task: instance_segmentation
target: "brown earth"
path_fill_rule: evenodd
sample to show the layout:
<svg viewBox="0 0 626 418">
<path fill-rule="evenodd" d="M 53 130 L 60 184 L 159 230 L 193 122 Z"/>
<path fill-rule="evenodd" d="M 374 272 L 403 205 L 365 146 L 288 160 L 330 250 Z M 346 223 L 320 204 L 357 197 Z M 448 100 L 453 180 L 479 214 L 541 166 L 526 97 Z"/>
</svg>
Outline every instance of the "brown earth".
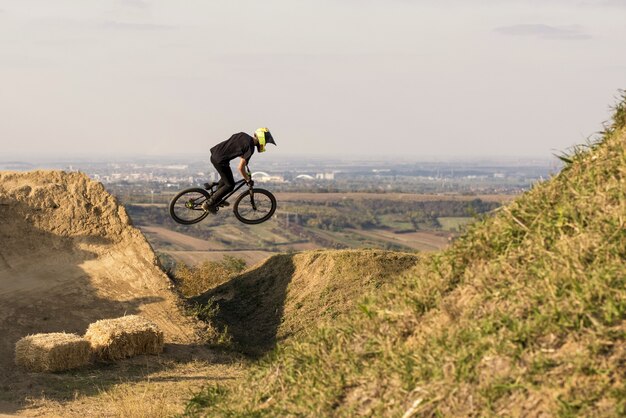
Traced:
<svg viewBox="0 0 626 418">
<path fill-rule="evenodd" d="M 97 320 L 139 313 L 155 322 L 164 331 L 166 344 L 164 357 L 170 355 L 187 358 L 211 356 L 195 345 L 198 341 L 196 324 L 182 314 L 177 296 L 172 292 L 170 281 L 160 269 L 154 252 L 140 231 L 132 226 L 124 208 L 98 183 L 79 173 L 39 171 L 28 173 L 0 172 L 0 336 L 0 413 L 13 412 L 17 409 L 7 407 L 6 399 L 16 402 L 45 396 L 45 390 L 32 385 L 34 376 L 14 366 L 14 344 L 21 337 L 34 333 L 63 331 L 83 334 L 89 324 Z"/>
</svg>

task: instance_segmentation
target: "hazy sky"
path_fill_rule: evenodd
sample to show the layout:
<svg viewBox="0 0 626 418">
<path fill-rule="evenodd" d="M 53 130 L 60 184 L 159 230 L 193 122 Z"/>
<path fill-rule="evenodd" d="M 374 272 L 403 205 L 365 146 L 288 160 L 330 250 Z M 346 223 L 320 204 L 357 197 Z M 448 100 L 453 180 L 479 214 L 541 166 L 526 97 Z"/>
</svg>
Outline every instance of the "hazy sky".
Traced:
<svg viewBox="0 0 626 418">
<path fill-rule="evenodd" d="M 209 147 L 236 132 L 269 126 L 279 145 L 276 154 L 327 154 L 339 157 L 370 155 L 397 155 L 411 158 L 481 156 L 548 156 L 583 141 L 601 128 L 620 88 L 626 88 L 626 0 L 524 0 L 444 1 L 389 0 L 0 0 L 0 159 L 29 155 L 167 155 L 171 153 L 208 153 Z"/>
</svg>

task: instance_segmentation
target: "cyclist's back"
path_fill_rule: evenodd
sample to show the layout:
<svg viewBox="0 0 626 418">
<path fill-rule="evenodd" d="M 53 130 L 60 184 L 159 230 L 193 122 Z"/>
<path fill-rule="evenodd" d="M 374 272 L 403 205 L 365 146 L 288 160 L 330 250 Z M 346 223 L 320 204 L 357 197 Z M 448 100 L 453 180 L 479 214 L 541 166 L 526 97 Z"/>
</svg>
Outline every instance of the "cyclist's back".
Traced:
<svg viewBox="0 0 626 418">
<path fill-rule="evenodd" d="M 238 157 L 244 158 L 248 163 L 254 152 L 255 146 L 253 137 L 243 132 L 240 132 L 232 135 L 229 139 L 218 144 L 211 148 L 211 161 L 220 164 L 228 163 L 232 160 Z"/>
</svg>

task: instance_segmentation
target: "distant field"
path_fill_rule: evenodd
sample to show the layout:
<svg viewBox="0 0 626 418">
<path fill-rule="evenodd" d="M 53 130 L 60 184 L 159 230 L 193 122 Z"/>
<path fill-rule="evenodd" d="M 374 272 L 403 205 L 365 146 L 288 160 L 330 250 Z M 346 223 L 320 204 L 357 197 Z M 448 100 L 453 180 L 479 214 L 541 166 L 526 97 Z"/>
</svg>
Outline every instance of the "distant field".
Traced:
<svg viewBox="0 0 626 418">
<path fill-rule="evenodd" d="M 381 199 L 393 201 L 409 201 L 422 202 L 448 200 L 451 201 L 471 201 L 477 199 L 489 202 L 495 202 L 504 203 L 512 201 L 518 195 L 502 195 L 482 194 L 470 195 L 448 194 L 424 194 L 402 193 L 371 193 L 359 192 L 335 193 L 296 192 L 276 192 L 274 194 L 280 206 L 280 202 L 290 202 L 297 201 L 318 202 L 337 201 L 350 199 L 355 200 Z M 133 202 L 133 205 L 147 207 L 154 206 L 158 206 L 166 208 L 168 204 L 164 202 L 146 203 L 148 202 Z M 170 193 L 163 193 L 161 197 L 167 201 L 176 194 L 172 192 Z"/>
<path fill-rule="evenodd" d="M 318 249 L 321 247 L 320 246 L 313 243 L 307 242 L 308 243 L 303 243 L 291 244 L 290 243 L 289 248 L 296 251 L 305 251 Z"/>
<path fill-rule="evenodd" d="M 250 250 L 239 251 L 233 250 L 235 251 L 161 251 L 170 256 L 178 262 L 182 262 L 191 266 L 199 264 L 205 261 L 221 261 L 226 256 L 230 256 L 244 260 L 248 266 L 254 265 L 264 260 L 275 253 L 263 251 L 248 251 Z"/>
<path fill-rule="evenodd" d="M 438 195 L 386 193 L 277 193 L 278 209 L 274 217 L 268 222 L 258 225 L 246 225 L 237 221 L 230 210 L 218 213 L 195 225 L 187 227 L 176 224 L 171 220 L 163 203 L 134 203 L 127 206 L 135 224 L 143 231 L 149 241 L 157 251 L 170 255 L 174 260 L 192 265 L 205 261 L 220 261 L 227 255 L 243 259 L 249 265 L 256 264 L 275 252 L 302 251 L 323 248 L 378 248 L 411 251 L 434 251 L 446 247 L 451 239 L 463 226 L 472 221 L 472 217 L 452 215 L 464 213 L 466 207 L 476 207 L 484 211 L 511 200 L 514 196 L 502 195 Z M 370 216 L 371 224 L 359 223 L 359 216 Z M 491 204 L 473 204 L 478 199 Z"/>
<path fill-rule="evenodd" d="M 355 200 L 368 199 L 381 199 L 393 201 L 414 201 L 419 202 L 444 200 L 457 201 L 471 201 L 477 199 L 490 202 L 498 202 L 502 203 L 511 201 L 517 196 L 513 195 L 464 195 L 428 194 L 392 193 L 295 193 L 283 192 L 285 193 L 275 193 L 278 202 L 298 201 L 317 202 L 335 201 L 351 199 Z"/>
<path fill-rule="evenodd" d="M 379 217 L 382 224 L 386 226 L 395 230 L 409 230 L 414 228 L 413 224 L 403 219 L 401 220 L 398 219 L 398 215 L 394 214 L 387 215 L 382 215 Z"/>
<path fill-rule="evenodd" d="M 475 219 L 468 217 L 439 217 L 438 220 L 441 225 L 442 230 L 447 231 L 452 231 L 456 232 L 460 230 L 460 228 L 472 222 Z"/>
<path fill-rule="evenodd" d="M 140 226 L 141 229 L 150 241 L 160 242 L 164 245 L 168 245 L 176 247 L 180 247 L 181 250 L 198 251 L 205 251 L 224 250 L 226 247 L 218 242 L 211 240 L 199 239 L 195 237 L 168 229 L 160 226 Z"/>
<path fill-rule="evenodd" d="M 345 231 L 331 231 L 323 230 L 315 228 L 305 228 L 313 237 L 317 237 L 330 243 L 329 247 L 334 248 L 359 248 L 370 245 L 365 245 L 357 239 L 356 239 L 344 230 Z"/>
<path fill-rule="evenodd" d="M 390 243 L 407 247 L 413 249 L 423 251 L 432 251 L 441 249 L 447 246 L 452 235 L 447 233 L 432 231 L 401 233 L 397 233 L 387 230 L 374 229 L 370 230 L 362 230 L 350 229 L 353 233 L 377 240 L 382 240 Z"/>
</svg>

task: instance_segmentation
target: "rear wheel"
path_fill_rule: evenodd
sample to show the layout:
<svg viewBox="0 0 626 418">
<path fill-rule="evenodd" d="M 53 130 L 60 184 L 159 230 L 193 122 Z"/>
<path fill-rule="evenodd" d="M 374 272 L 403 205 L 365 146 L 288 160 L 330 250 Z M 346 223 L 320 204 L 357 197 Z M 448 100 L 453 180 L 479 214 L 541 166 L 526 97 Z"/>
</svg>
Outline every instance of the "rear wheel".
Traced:
<svg viewBox="0 0 626 418">
<path fill-rule="evenodd" d="M 199 222 L 208 216 L 209 212 L 203 209 L 202 204 L 211 197 L 208 192 L 201 188 L 190 188 L 179 192 L 171 201 L 169 205 L 169 212 L 172 218 L 178 223 L 188 225 Z"/>
<path fill-rule="evenodd" d="M 271 218 L 275 211 L 277 206 L 276 200 L 272 193 L 263 189 L 253 189 L 252 195 L 249 189 L 238 197 L 234 204 L 233 210 L 237 219 L 246 224 L 258 224 L 266 221 Z"/>
</svg>

